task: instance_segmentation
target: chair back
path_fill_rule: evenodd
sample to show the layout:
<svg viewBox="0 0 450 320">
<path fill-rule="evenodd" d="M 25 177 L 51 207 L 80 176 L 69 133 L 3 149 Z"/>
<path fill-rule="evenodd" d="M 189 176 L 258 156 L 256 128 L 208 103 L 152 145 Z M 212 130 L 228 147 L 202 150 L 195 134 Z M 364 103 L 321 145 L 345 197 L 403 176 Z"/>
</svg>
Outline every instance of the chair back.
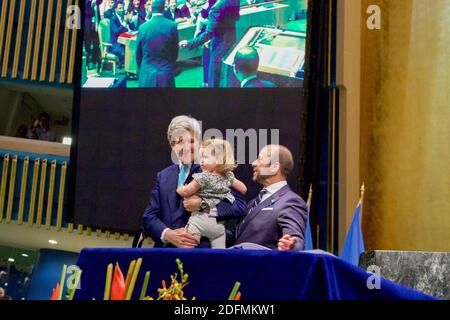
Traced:
<svg viewBox="0 0 450 320">
<path fill-rule="evenodd" d="M 111 43 L 110 24 L 110 20 L 105 18 L 99 22 L 98 28 L 98 32 L 100 47 L 102 54 L 105 50 L 104 49 L 105 45 L 110 45 Z"/>
</svg>

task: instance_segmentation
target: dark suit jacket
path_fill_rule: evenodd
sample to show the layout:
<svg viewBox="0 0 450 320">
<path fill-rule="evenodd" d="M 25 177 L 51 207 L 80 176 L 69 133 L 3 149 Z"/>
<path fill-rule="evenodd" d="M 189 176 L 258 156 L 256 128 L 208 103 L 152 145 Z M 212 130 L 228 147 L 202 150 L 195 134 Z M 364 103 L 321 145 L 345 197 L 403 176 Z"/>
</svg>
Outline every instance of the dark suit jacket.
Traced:
<svg viewBox="0 0 450 320">
<path fill-rule="evenodd" d="M 113 11 L 111 16 L 110 17 L 110 27 L 111 43 L 113 46 L 118 45 L 118 39 L 120 35 L 121 34 L 128 31 L 128 29 L 121 24 L 119 19 L 114 11 Z"/>
<path fill-rule="evenodd" d="M 115 11 L 113 9 L 109 9 L 104 12 L 104 16 L 103 17 L 107 19 L 111 19 L 112 16 L 115 15 Z"/>
<path fill-rule="evenodd" d="M 210 40 L 210 60 L 208 74 L 208 82 L 211 87 L 218 87 L 220 78 L 221 61 L 230 48 L 236 43 L 236 23 L 240 16 L 240 5 L 239 0 L 218 0 L 210 9 L 208 17 L 208 23 L 205 31 L 192 40 L 188 41 L 187 48 L 192 49 L 196 48 Z"/>
<path fill-rule="evenodd" d="M 191 18 L 191 14 L 187 5 L 185 4 L 182 5 L 177 8 L 176 7 L 175 14 L 175 18 Z"/>
<path fill-rule="evenodd" d="M 182 228 L 187 224 L 190 214 L 184 209 L 183 202 L 183 198 L 176 193 L 179 169 L 178 165 L 171 165 L 157 174 L 157 179 L 154 187 L 150 195 L 149 201 L 144 213 L 143 218 L 144 232 L 146 236 L 150 236 L 155 241 L 155 248 L 164 246 L 160 239 L 162 233 L 165 228 L 169 228 L 173 229 Z M 245 216 L 246 212 L 246 203 L 241 194 L 231 191 L 236 199 L 234 203 L 232 204 L 225 200 L 219 203 L 216 208 L 220 220 L 241 218 Z M 201 171 L 199 164 L 193 164 L 185 183 L 192 181 L 192 174 Z M 210 247 L 209 241 L 203 237 L 199 247 Z"/>
<path fill-rule="evenodd" d="M 273 249 L 277 249 L 278 245 L 278 241 L 283 235 L 287 234 L 298 237 L 299 239 L 294 250 L 302 250 L 304 246 L 304 236 L 307 217 L 307 207 L 302 198 L 291 190 L 289 186 L 285 186 L 270 197 L 265 200 L 255 207 L 237 227 L 236 232 L 236 244 L 248 242 L 255 243 Z M 252 208 L 255 200 L 249 203 L 248 209 Z"/>
<path fill-rule="evenodd" d="M 176 19 L 176 16 L 175 14 L 176 8 L 174 12 L 170 11 L 170 9 L 166 9 L 163 13 L 163 16 L 173 21 Z"/>
<path fill-rule="evenodd" d="M 275 85 L 271 82 L 267 80 L 262 80 L 258 78 L 254 78 L 245 83 L 246 84 L 242 87 L 245 88 L 264 88 L 275 87 Z"/>
<path fill-rule="evenodd" d="M 151 19 L 139 27 L 136 48 L 136 54 L 137 64 L 140 69 L 139 82 L 139 87 L 175 87 L 175 82 L 174 71 L 179 49 L 179 42 L 177 24 L 161 15 L 153 15 Z"/>
<path fill-rule="evenodd" d="M 142 9 L 137 12 L 132 13 L 135 15 L 137 15 L 137 24 L 133 23 L 129 23 L 129 26 L 131 30 L 136 31 L 142 24 L 146 22 L 146 18 L 147 14 L 145 10 L 146 9 Z"/>
</svg>

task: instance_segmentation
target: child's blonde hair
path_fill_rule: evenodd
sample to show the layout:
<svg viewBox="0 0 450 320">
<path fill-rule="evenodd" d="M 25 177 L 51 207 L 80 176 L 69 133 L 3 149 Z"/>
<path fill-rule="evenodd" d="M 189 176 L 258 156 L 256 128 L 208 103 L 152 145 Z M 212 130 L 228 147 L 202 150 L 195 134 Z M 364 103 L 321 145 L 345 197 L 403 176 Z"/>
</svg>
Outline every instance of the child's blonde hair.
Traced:
<svg viewBox="0 0 450 320">
<path fill-rule="evenodd" d="M 216 171 L 223 174 L 231 171 L 237 167 L 236 163 L 235 165 L 234 153 L 230 143 L 226 140 L 220 139 L 216 139 L 212 138 L 214 139 L 209 139 L 202 142 L 202 148 L 206 148 L 211 150 L 212 154 L 216 159 L 217 168 Z"/>
</svg>

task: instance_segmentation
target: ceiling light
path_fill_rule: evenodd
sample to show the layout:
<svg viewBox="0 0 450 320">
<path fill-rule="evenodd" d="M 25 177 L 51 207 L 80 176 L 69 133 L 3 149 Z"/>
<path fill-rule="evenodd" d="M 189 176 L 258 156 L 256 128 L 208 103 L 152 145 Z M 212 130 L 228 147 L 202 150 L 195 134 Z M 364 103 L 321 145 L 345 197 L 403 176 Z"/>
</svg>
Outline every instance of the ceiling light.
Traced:
<svg viewBox="0 0 450 320">
<path fill-rule="evenodd" d="M 16 262 L 14 261 L 16 260 L 12 258 L 8 258 L 8 261 L 12 263 Z"/>
<path fill-rule="evenodd" d="M 22 253 L 22 256 L 26 258 L 30 256 L 29 255 L 25 253 Z"/>
<path fill-rule="evenodd" d="M 58 241 L 54 240 L 52 240 L 52 239 L 48 241 L 49 243 L 53 245 L 57 245 L 58 243 Z"/>
</svg>

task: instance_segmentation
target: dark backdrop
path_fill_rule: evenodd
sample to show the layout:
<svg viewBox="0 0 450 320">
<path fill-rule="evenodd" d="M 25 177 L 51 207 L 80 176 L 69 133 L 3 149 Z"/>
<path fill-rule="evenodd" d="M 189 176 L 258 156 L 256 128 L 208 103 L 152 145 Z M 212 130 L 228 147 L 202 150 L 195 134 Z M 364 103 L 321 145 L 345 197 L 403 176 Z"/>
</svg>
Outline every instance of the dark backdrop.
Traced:
<svg viewBox="0 0 450 320">
<path fill-rule="evenodd" d="M 140 228 L 142 214 L 154 183 L 157 172 L 171 164 L 170 151 L 166 136 L 167 127 L 173 117 L 178 115 L 189 114 L 202 121 L 203 129 L 214 128 L 222 130 L 225 136 L 225 129 L 280 129 L 280 143 L 287 146 L 293 153 L 295 160 L 295 169 L 288 182 L 294 190 L 305 190 L 303 183 L 305 157 L 306 125 L 306 106 L 303 89 L 281 89 L 164 89 L 81 89 L 81 102 L 74 115 L 77 120 L 71 163 L 75 175 L 74 186 L 74 223 L 116 231 L 134 231 Z M 251 181 L 252 170 L 249 163 L 238 167 L 235 172 L 249 187 L 248 198 L 254 197 L 261 188 Z"/>
</svg>

